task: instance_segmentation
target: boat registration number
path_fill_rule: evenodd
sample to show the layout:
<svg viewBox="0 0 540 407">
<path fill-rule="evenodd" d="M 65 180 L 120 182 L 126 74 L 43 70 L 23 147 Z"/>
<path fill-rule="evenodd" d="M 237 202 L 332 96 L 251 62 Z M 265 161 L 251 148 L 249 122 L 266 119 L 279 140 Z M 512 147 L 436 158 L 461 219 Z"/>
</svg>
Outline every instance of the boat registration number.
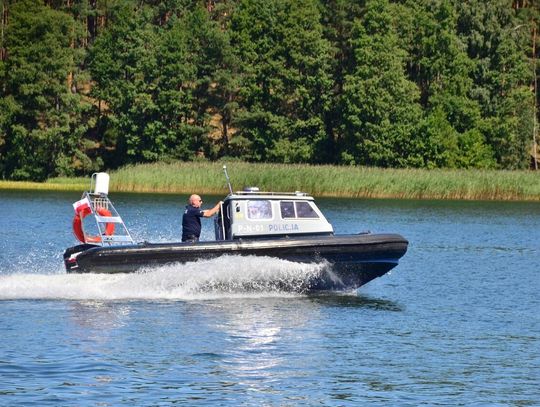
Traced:
<svg viewBox="0 0 540 407">
<path fill-rule="evenodd" d="M 260 233 L 265 232 L 265 228 L 263 224 L 259 224 L 251 225 L 247 224 L 245 225 L 238 225 L 238 233 Z"/>
</svg>

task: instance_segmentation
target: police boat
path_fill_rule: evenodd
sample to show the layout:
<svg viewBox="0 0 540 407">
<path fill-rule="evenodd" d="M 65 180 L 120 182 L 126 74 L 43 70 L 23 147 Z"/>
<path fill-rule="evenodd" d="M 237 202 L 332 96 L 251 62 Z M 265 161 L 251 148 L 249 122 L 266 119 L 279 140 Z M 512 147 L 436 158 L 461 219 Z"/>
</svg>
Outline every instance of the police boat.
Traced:
<svg viewBox="0 0 540 407">
<path fill-rule="evenodd" d="M 166 264 L 183 263 L 229 255 L 254 256 L 264 256 L 302 263 L 325 263 L 324 272 L 308 283 L 308 290 L 355 289 L 386 273 L 398 265 L 399 260 L 407 251 L 408 241 L 399 234 L 384 234 L 366 233 L 346 235 L 335 234 L 332 226 L 308 194 L 301 192 L 285 193 L 263 192 L 256 188 L 249 188 L 234 193 L 224 165 L 225 174 L 230 192 L 224 199 L 219 212 L 214 219 L 215 241 L 156 243 L 143 242 L 135 243 L 122 219 L 108 196 L 109 175 L 105 173 L 96 173 L 92 175 L 91 187 L 74 206 L 73 232 L 81 244 L 68 248 L 63 255 L 67 273 L 128 273 Z M 87 216 L 93 216 L 98 232 L 93 236 L 85 233 L 82 220 Z"/>
</svg>

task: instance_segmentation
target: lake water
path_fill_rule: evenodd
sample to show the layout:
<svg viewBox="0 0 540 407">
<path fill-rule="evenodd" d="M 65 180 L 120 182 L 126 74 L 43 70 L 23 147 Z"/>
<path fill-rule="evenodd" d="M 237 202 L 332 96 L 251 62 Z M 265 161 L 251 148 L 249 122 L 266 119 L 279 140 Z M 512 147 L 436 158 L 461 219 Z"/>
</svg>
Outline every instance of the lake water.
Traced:
<svg viewBox="0 0 540 407">
<path fill-rule="evenodd" d="M 395 270 L 354 292 L 307 295 L 277 291 L 271 279 L 309 276 L 318 265 L 298 265 L 279 260 L 228 257 L 173 267 L 163 267 L 144 274 L 122 275 L 65 275 L 62 262 L 62 250 L 76 243 L 71 232 L 72 203 L 80 198 L 79 193 L 0 192 L 0 406 L 163 406 L 176 405 L 239 406 L 314 406 L 393 405 L 540 406 L 540 204 L 371 200 L 318 200 L 338 233 L 399 232 L 410 240 L 409 251 Z M 137 240 L 160 241 L 179 240 L 184 196 L 114 195 L 110 196 Z M 266 282 L 248 292 L 238 288 L 245 275 L 266 275 Z M 212 239 L 212 221 L 205 220 L 203 238 Z M 220 198 L 204 196 L 207 207 Z"/>
</svg>

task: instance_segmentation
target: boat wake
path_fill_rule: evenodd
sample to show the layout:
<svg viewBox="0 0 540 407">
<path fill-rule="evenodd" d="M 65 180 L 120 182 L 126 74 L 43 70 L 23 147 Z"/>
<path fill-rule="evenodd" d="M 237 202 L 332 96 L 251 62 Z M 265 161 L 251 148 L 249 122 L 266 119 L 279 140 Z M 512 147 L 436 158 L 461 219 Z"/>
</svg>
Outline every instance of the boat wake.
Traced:
<svg viewBox="0 0 540 407">
<path fill-rule="evenodd" d="M 137 273 L 125 274 L 18 274 L 0 275 L 0 300 L 21 299 L 120 300 L 146 299 L 185 300 L 221 298 L 225 297 L 284 296 L 303 294 L 308 290 L 313 280 L 321 276 L 333 277 L 327 263 L 305 264 L 265 257 L 224 256 L 218 259 L 206 260 L 183 264 L 175 264 L 144 269 Z"/>
</svg>

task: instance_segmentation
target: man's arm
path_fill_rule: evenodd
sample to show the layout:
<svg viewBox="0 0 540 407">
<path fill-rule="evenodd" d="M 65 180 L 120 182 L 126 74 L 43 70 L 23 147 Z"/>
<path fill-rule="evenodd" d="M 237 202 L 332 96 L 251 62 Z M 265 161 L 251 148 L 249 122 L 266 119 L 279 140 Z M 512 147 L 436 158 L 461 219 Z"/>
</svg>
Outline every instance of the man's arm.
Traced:
<svg viewBox="0 0 540 407">
<path fill-rule="evenodd" d="M 219 201 L 212 209 L 206 210 L 203 211 L 203 216 L 206 217 L 210 217 L 212 216 L 219 211 L 221 206 L 223 202 L 221 201 Z"/>
</svg>

